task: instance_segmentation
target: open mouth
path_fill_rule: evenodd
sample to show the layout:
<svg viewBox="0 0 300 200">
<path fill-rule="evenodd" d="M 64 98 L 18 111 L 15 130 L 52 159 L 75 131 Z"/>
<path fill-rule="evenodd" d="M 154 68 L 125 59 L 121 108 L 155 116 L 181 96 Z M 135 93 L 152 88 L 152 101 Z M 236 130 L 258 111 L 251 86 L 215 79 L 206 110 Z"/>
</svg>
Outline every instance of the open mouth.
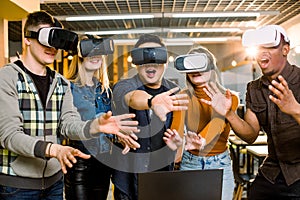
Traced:
<svg viewBox="0 0 300 200">
<path fill-rule="evenodd" d="M 191 76 L 194 77 L 202 76 L 203 75 L 199 72 L 194 72 L 196 73 L 191 73 Z"/>
<path fill-rule="evenodd" d="M 149 77 L 153 77 L 155 75 L 156 71 L 157 70 L 151 69 L 153 70 L 146 70 L 146 72 Z"/>
<path fill-rule="evenodd" d="M 265 58 L 260 59 L 259 61 L 261 65 L 261 67 L 267 67 L 265 66 L 269 63 L 269 59 Z"/>
<path fill-rule="evenodd" d="M 93 59 L 89 61 L 92 63 L 98 63 L 99 61 L 99 59 Z"/>
<path fill-rule="evenodd" d="M 267 64 L 269 61 L 269 59 L 261 59 L 260 63 L 261 62 L 263 64 Z"/>
<path fill-rule="evenodd" d="M 203 76 L 202 75 L 201 73 L 197 73 L 192 75 L 194 76 L 193 77 Z"/>
</svg>

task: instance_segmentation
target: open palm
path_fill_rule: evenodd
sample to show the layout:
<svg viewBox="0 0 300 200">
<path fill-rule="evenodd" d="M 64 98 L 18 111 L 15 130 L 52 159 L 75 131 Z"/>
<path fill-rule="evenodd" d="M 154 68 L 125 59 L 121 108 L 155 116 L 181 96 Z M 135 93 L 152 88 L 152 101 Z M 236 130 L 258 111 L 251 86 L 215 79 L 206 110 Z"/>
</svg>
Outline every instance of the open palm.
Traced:
<svg viewBox="0 0 300 200">
<path fill-rule="evenodd" d="M 207 104 L 212 106 L 212 107 L 219 115 L 224 116 L 225 116 L 227 112 L 231 109 L 232 103 L 232 99 L 230 91 L 227 89 L 225 93 L 226 94 L 221 93 L 219 89 L 217 88 L 215 84 L 211 84 L 211 87 L 210 85 L 205 88 L 204 89 L 205 93 L 209 96 L 211 100 L 209 100 L 201 99 L 201 101 Z"/>
</svg>

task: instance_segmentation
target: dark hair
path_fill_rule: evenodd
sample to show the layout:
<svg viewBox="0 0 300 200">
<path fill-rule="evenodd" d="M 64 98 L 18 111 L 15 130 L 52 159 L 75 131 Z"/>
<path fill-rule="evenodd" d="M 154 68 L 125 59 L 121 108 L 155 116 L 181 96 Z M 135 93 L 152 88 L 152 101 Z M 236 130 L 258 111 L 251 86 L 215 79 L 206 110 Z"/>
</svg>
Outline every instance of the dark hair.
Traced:
<svg viewBox="0 0 300 200">
<path fill-rule="evenodd" d="M 281 33 L 280 32 L 281 38 L 281 42 L 284 46 L 286 44 L 290 45 L 290 42 L 286 42 L 285 39 L 284 35 Z M 280 44 L 279 43 L 279 45 L 280 45 Z"/>
<path fill-rule="evenodd" d="M 26 22 L 24 26 L 24 32 L 25 32 L 33 28 L 43 24 L 49 24 L 51 28 L 52 27 L 53 27 L 61 25 L 61 24 L 58 20 L 53 18 L 54 17 L 45 11 L 37 11 L 32 13 L 31 13 L 27 15 L 27 19 Z"/>
<path fill-rule="evenodd" d="M 139 39 L 135 45 L 134 47 L 136 48 L 140 46 L 145 43 L 156 43 L 162 46 L 163 47 L 165 47 L 165 45 L 162 41 L 160 37 L 152 34 L 145 34 L 141 35 Z"/>
</svg>

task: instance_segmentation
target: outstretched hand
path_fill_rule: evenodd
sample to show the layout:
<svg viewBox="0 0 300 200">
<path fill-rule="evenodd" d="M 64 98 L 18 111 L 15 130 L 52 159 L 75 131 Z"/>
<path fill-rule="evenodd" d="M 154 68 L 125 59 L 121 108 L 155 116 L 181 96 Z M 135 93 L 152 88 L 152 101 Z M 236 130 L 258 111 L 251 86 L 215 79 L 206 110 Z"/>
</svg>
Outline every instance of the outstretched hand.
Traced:
<svg viewBox="0 0 300 200">
<path fill-rule="evenodd" d="M 57 144 L 51 144 L 53 145 L 49 146 L 49 152 L 50 152 L 49 156 L 52 157 L 56 158 L 60 163 L 62 171 L 65 175 L 67 172 L 67 167 L 69 168 L 73 167 L 73 163 L 74 165 L 77 161 L 75 157 L 79 157 L 85 159 L 89 159 L 91 156 L 84 153 L 79 150 L 69 146 L 65 146 Z"/>
<path fill-rule="evenodd" d="M 155 113 L 160 119 L 162 121 L 166 121 L 166 116 L 169 112 L 174 111 L 186 110 L 189 108 L 187 107 L 189 100 L 188 102 L 188 98 L 187 94 L 179 94 L 171 95 L 173 94 L 177 92 L 178 92 L 179 88 L 177 87 L 170 90 L 157 95 L 152 99 L 152 107 L 151 107 Z"/>
<path fill-rule="evenodd" d="M 232 99 L 230 91 L 227 89 L 225 93 L 226 94 L 221 93 L 221 92 L 214 83 L 210 83 L 207 87 L 203 89 L 206 94 L 210 97 L 210 100 L 201 99 L 202 102 L 207 104 L 211 106 L 215 111 L 217 113 L 222 116 L 226 116 L 226 115 L 230 110 L 232 106 Z"/>
<path fill-rule="evenodd" d="M 180 137 L 178 133 L 175 129 L 171 130 L 172 129 L 166 129 L 168 130 L 164 133 L 165 137 L 164 135 L 163 139 L 169 148 L 174 151 L 176 150 L 182 145 L 183 141 L 181 137 Z"/>
<path fill-rule="evenodd" d="M 185 150 L 201 150 L 199 151 L 203 150 L 206 144 L 206 142 L 205 137 L 204 139 L 201 135 L 197 135 L 195 132 L 189 131 L 186 134 L 186 139 Z"/>
<path fill-rule="evenodd" d="M 122 131 L 122 135 L 121 136 L 117 136 L 119 142 L 123 145 L 124 149 L 123 148 L 122 154 L 127 154 L 130 150 L 131 149 L 137 150 L 135 149 L 140 148 L 140 144 L 137 142 L 135 142 L 139 139 L 138 138 L 132 131 L 128 132 Z"/>
<path fill-rule="evenodd" d="M 278 77 L 279 82 L 272 80 L 272 85 L 269 85 L 269 90 L 275 95 L 270 95 L 269 97 L 271 101 L 275 103 L 279 108 L 281 111 L 287 114 L 293 114 L 295 110 L 295 108 L 299 107 L 299 103 L 297 102 L 293 93 L 289 88 L 287 83 L 285 79 L 280 75 Z"/>
<path fill-rule="evenodd" d="M 114 116 L 112 116 L 112 112 L 110 111 L 98 118 L 98 119 L 101 130 L 100 132 L 115 134 L 117 135 L 120 140 L 120 137 L 125 144 L 125 145 L 133 149 L 140 148 L 140 145 L 135 141 L 139 138 L 133 133 L 138 133 L 139 129 L 137 128 L 138 122 L 130 119 L 135 117 L 135 114 L 125 114 Z"/>
<path fill-rule="evenodd" d="M 137 138 L 137 136 L 133 133 L 137 133 L 141 130 L 137 129 L 138 121 L 134 120 L 131 119 L 135 117 L 135 114 L 125 114 L 114 116 L 112 116 L 112 112 L 108 110 L 108 112 L 102 115 L 98 118 L 93 121 L 91 125 L 91 133 L 99 133 L 99 132 L 118 135 L 117 136 L 118 138 L 122 138 L 129 147 L 134 148 L 138 148 L 141 146 L 136 142 Z"/>
</svg>

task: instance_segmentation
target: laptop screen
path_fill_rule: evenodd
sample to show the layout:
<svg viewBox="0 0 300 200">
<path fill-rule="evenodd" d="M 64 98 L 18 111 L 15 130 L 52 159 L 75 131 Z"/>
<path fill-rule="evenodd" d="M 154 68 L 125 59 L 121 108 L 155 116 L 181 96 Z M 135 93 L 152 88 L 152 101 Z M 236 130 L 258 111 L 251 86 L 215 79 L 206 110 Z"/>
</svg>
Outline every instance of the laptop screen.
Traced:
<svg viewBox="0 0 300 200">
<path fill-rule="evenodd" d="M 206 200 L 221 200 L 222 186 L 222 181 L 223 169 L 211 169 L 209 170 L 195 170 L 183 171 L 179 170 L 177 171 L 162 171 L 156 172 L 142 173 L 138 174 L 138 192 L 139 200 L 197 200 L 201 199 Z"/>
</svg>

